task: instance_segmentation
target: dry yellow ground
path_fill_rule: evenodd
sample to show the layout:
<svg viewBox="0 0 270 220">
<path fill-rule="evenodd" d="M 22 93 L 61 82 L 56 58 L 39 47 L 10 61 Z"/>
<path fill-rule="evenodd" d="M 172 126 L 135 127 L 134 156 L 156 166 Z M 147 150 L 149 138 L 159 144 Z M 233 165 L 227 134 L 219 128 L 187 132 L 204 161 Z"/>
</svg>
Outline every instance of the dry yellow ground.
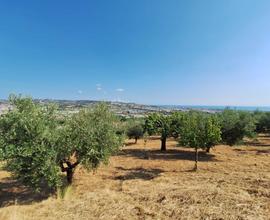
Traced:
<svg viewBox="0 0 270 220">
<path fill-rule="evenodd" d="M 133 145 L 131 140 L 119 155 L 112 157 L 109 165 L 101 167 L 96 174 L 86 172 L 82 169 L 76 170 L 75 183 L 72 192 L 67 194 L 65 200 L 57 199 L 52 197 L 48 198 L 32 193 L 15 181 L 10 180 L 8 172 L 0 171 L 0 219 L 8 220 L 12 219 L 16 220 L 21 219 L 30 220 L 57 219 L 70 220 L 103 219 L 107 220 L 112 219 L 195 219 L 270 219 L 270 137 L 261 136 L 259 142 L 249 143 L 253 146 L 232 147 L 224 146 L 216 146 L 209 155 L 200 153 L 199 171 L 191 172 L 194 165 L 193 158 L 193 150 L 186 148 L 178 148 L 173 140 L 168 140 L 168 150 L 165 154 L 159 151 L 160 141 L 156 139 L 149 140 L 145 149 L 143 141 L 139 141 L 137 145 Z"/>
</svg>

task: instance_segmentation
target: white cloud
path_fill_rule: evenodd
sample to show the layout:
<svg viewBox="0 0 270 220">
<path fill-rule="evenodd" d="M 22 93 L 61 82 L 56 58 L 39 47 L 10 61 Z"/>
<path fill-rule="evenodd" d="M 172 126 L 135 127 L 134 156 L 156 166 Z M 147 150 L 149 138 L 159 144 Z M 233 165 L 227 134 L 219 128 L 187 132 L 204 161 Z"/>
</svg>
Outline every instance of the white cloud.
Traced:
<svg viewBox="0 0 270 220">
<path fill-rule="evenodd" d="M 117 92 L 124 92 L 125 90 L 121 88 L 116 89 Z"/>
<path fill-rule="evenodd" d="M 100 84 L 96 84 L 96 87 L 97 91 L 101 91 L 102 89 L 102 85 Z"/>
<path fill-rule="evenodd" d="M 82 94 L 84 92 L 81 90 L 76 91 L 79 93 L 77 94 Z"/>
</svg>

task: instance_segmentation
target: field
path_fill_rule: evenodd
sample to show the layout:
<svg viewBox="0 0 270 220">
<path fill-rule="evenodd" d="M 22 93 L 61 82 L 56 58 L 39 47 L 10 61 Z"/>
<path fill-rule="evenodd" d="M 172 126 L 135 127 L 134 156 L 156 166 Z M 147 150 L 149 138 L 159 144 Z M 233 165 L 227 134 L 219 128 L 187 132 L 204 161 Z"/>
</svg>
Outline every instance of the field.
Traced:
<svg viewBox="0 0 270 220">
<path fill-rule="evenodd" d="M 144 148 L 143 140 L 139 140 L 136 146 L 131 139 L 119 154 L 112 157 L 108 166 L 103 166 L 96 172 L 88 173 L 80 167 L 76 171 L 74 187 L 66 193 L 64 199 L 49 197 L 45 192 L 38 194 L 32 192 L 11 178 L 8 172 L 0 171 L 0 220 L 19 219 L 64 219 L 68 220 L 75 219 L 79 220 L 88 219 L 193 219 L 270 219 L 270 137 L 261 134 L 258 141 L 248 142 L 243 146 L 234 147 L 224 146 L 216 146 L 208 155 L 200 151 L 199 158 L 199 169 L 196 173 L 192 171 L 194 164 L 193 160 L 194 154 L 192 149 L 176 147 L 177 143 L 171 138 L 168 142 L 168 150 L 164 153 L 159 152 L 160 144 L 159 139 L 154 137 L 149 140 Z"/>
</svg>

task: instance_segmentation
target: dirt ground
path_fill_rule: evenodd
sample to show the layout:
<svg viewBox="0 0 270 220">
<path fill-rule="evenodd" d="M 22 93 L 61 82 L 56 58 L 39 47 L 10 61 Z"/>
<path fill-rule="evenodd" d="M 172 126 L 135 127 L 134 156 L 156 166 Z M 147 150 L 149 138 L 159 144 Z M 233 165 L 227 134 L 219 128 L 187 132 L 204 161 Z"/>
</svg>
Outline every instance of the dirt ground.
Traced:
<svg viewBox="0 0 270 220">
<path fill-rule="evenodd" d="M 270 136 L 261 135 L 258 141 L 248 142 L 244 145 L 235 147 L 223 146 L 217 146 L 208 154 L 200 151 L 199 158 L 199 168 L 197 172 L 192 171 L 194 164 L 194 153 L 192 149 L 177 147 L 177 143 L 173 140 L 168 140 L 168 150 L 164 153 L 159 151 L 160 143 L 159 138 L 151 138 L 144 147 L 144 141 L 140 139 L 136 145 L 132 141 L 127 141 L 127 146 L 116 156 L 112 157 L 108 166 L 103 166 L 95 173 L 89 173 L 81 168 L 76 169 L 74 188 L 66 194 L 65 199 L 58 199 L 54 197 L 49 197 L 44 192 L 42 195 L 34 193 L 11 178 L 9 173 L 0 170 L 0 219 L 6 220 L 13 219 L 69 219 L 83 220 L 90 219 L 129 219 L 227 219 L 270 219 Z"/>
</svg>

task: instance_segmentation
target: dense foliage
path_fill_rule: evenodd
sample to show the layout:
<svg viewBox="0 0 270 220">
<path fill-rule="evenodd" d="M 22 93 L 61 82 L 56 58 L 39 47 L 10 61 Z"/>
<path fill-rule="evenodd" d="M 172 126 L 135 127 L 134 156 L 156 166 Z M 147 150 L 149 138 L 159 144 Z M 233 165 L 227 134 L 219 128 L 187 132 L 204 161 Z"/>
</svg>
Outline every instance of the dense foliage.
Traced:
<svg viewBox="0 0 270 220">
<path fill-rule="evenodd" d="M 163 114 L 157 113 L 153 113 L 148 116 L 145 121 L 145 131 L 150 135 L 156 134 L 161 136 L 161 151 L 166 151 L 166 139 L 170 136 L 172 135 L 171 124 L 171 117 Z"/>
<path fill-rule="evenodd" d="M 256 132 L 267 133 L 269 133 L 270 131 L 270 112 L 262 112 L 257 111 L 253 113 L 255 114 L 254 115 L 256 122 Z"/>
<path fill-rule="evenodd" d="M 121 138 L 116 133 L 115 125 L 116 121 L 114 115 L 110 113 L 107 107 L 103 104 L 98 106 L 93 110 L 83 110 L 69 118 L 65 118 L 60 120 L 55 107 L 51 106 L 36 104 L 29 98 L 23 98 L 14 96 L 9 99 L 15 109 L 0 117 L 0 158 L 6 162 L 6 168 L 13 173 L 15 177 L 21 180 L 26 184 L 38 190 L 45 185 L 51 188 L 55 189 L 63 184 L 63 179 L 60 171 L 67 173 L 67 181 L 71 183 L 75 167 L 80 164 L 89 169 L 95 168 L 102 162 L 107 162 L 108 157 L 121 145 Z"/>
<path fill-rule="evenodd" d="M 171 136 L 175 138 L 179 138 L 180 136 L 180 132 L 182 125 L 182 121 L 184 118 L 186 114 L 187 113 L 179 112 L 173 112 L 171 116 L 170 115 L 171 121 L 170 130 Z"/>
<path fill-rule="evenodd" d="M 129 139 L 135 139 L 135 143 L 137 143 L 137 140 L 143 137 L 144 135 L 144 129 L 142 125 L 142 124 L 134 122 L 128 126 L 127 131 L 126 133 Z"/>
<path fill-rule="evenodd" d="M 218 119 L 215 115 L 211 115 L 211 116 L 205 114 L 194 112 L 190 112 L 192 113 L 187 114 L 183 117 L 182 124 L 180 131 L 181 138 L 179 139 L 180 145 L 190 147 L 195 149 L 195 170 L 197 170 L 198 152 L 198 148 L 206 149 L 208 152 L 211 147 L 212 147 L 217 144 L 218 144 L 221 139 L 221 133 Z"/>
<path fill-rule="evenodd" d="M 248 112 L 238 111 L 237 111 L 226 109 L 219 116 L 221 127 L 222 135 L 222 139 L 223 143 L 230 145 L 234 145 L 242 141 L 245 136 L 248 137 L 254 137 L 255 133 L 256 125 L 255 126 L 256 121 L 252 114 Z"/>
</svg>

